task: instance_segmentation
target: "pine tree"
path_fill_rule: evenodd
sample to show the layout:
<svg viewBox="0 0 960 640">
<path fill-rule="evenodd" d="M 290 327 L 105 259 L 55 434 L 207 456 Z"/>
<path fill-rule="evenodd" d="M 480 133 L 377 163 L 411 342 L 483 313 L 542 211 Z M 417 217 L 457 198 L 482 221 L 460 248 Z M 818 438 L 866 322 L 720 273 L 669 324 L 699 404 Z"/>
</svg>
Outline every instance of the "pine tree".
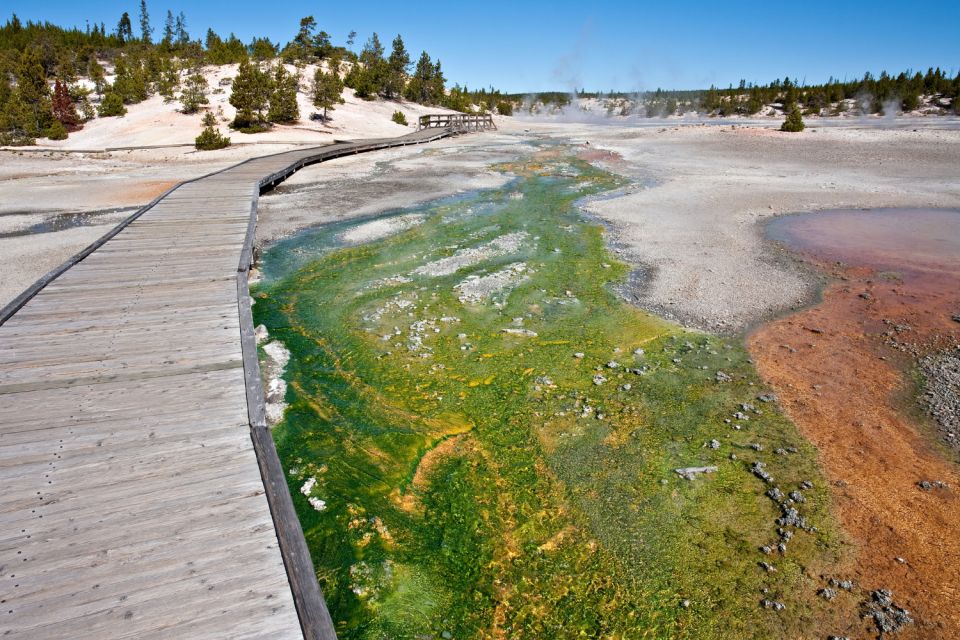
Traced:
<svg viewBox="0 0 960 640">
<path fill-rule="evenodd" d="M 373 33 L 371 37 L 365 45 L 359 57 L 360 65 L 355 65 L 349 76 L 348 85 L 355 89 L 357 96 L 366 99 L 371 99 L 382 91 L 386 64 L 383 58 L 384 50 L 377 34 Z"/>
<path fill-rule="evenodd" d="M 268 121 L 275 123 L 293 123 L 299 120 L 299 107 L 297 101 L 297 96 L 299 81 L 299 77 L 288 72 L 282 62 L 278 62 L 272 84 L 272 92 L 269 100 L 270 104 L 267 117 Z"/>
<path fill-rule="evenodd" d="M 237 129 L 260 128 L 263 123 L 263 111 L 268 107 L 271 90 L 271 84 L 269 76 L 258 67 L 245 60 L 240 63 L 237 76 L 233 79 L 231 95 L 229 99 L 230 104 L 236 108 L 237 112 L 234 120 L 231 126 Z"/>
<path fill-rule="evenodd" d="M 441 61 L 438 59 L 435 64 L 430 83 L 430 98 L 428 104 L 440 104 L 444 101 L 446 94 L 445 84 L 446 80 L 442 71 Z"/>
<path fill-rule="evenodd" d="M 431 104 L 432 92 L 432 82 L 434 70 L 433 64 L 427 52 L 423 51 L 418 61 L 413 74 L 408 83 L 404 91 L 404 97 L 411 101 L 426 105 Z"/>
<path fill-rule="evenodd" d="M 150 24 L 149 14 L 147 9 L 146 0 L 141 0 L 140 5 L 140 13 L 139 15 L 142 41 L 146 44 L 150 44 L 152 40 L 151 38 L 153 30 Z"/>
<path fill-rule="evenodd" d="M 201 133 L 195 140 L 195 148 L 198 150 L 214 150 L 224 148 L 231 144 L 230 138 L 223 135 L 216 127 L 216 120 L 212 113 L 208 112 L 203 117 L 204 130 Z"/>
<path fill-rule="evenodd" d="M 318 68 L 315 73 L 314 77 L 313 94 L 313 103 L 315 107 L 323 109 L 323 119 L 327 121 L 328 117 L 327 112 L 334 110 L 336 104 L 343 104 L 344 100 L 341 95 L 344 86 L 336 70 L 333 67 L 327 74 Z"/>
<path fill-rule="evenodd" d="M 401 36 L 398 34 L 392 43 L 392 50 L 387 62 L 385 70 L 386 71 L 382 89 L 384 97 L 390 99 L 402 94 L 406 83 L 406 75 L 410 62 L 410 58 Z"/>
<path fill-rule="evenodd" d="M 128 12 L 124 12 L 118 22 L 117 29 L 117 36 L 121 43 L 122 44 L 131 41 L 133 38 L 132 25 L 130 17 Z"/>
<path fill-rule="evenodd" d="M 171 47 L 173 43 L 175 32 L 175 20 L 171 10 L 168 9 L 167 12 L 163 32 L 163 37 L 161 43 L 163 45 L 167 48 Z M 208 42 L 208 49 L 210 48 L 209 41 Z"/>
<path fill-rule="evenodd" d="M 121 116 L 126 114 L 126 110 L 121 96 L 111 90 L 103 98 L 98 108 L 98 113 L 99 117 Z"/>
<path fill-rule="evenodd" d="M 27 136 L 34 137 L 39 136 L 53 121 L 49 87 L 46 80 L 46 74 L 42 65 L 39 51 L 34 46 L 26 49 L 21 53 L 15 73 L 17 84 L 17 88 L 11 101 L 15 103 L 14 110 L 17 115 L 17 128 L 23 130 Z"/>
<path fill-rule="evenodd" d="M 182 106 L 182 112 L 188 114 L 196 113 L 201 106 L 209 103 L 207 96 L 208 83 L 205 77 L 201 73 L 196 73 L 189 76 L 186 80 L 180 98 Z"/>
<path fill-rule="evenodd" d="M 799 107 L 794 104 L 781 127 L 780 131 L 791 132 L 802 132 L 805 127 Z"/>
<path fill-rule="evenodd" d="M 182 10 L 176 18 L 175 27 L 175 33 L 176 43 L 181 46 L 186 45 L 189 41 L 189 35 L 186 26 L 186 18 L 184 13 Z"/>
<path fill-rule="evenodd" d="M 250 55 L 254 60 L 261 61 L 265 61 L 271 59 L 277 55 L 277 46 L 273 44 L 269 38 L 263 38 L 254 38 L 249 47 Z"/>
<path fill-rule="evenodd" d="M 90 81 L 94 83 L 96 93 L 100 96 L 103 95 L 106 84 L 105 73 L 103 68 L 99 63 L 94 56 L 91 56 L 88 65 L 88 76 Z"/>
<path fill-rule="evenodd" d="M 306 60 L 312 56 L 313 38 L 313 33 L 317 25 L 316 21 L 313 16 L 306 16 L 300 20 L 298 34 L 293 38 L 291 56 L 294 60 Z"/>
<path fill-rule="evenodd" d="M 63 125 L 68 132 L 79 130 L 80 119 L 68 89 L 67 85 L 58 78 L 55 83 L 54 92 L 52 102 L 52 112 L 55 119 Z"/>
<path fill-rule="evenodd" d="M 145 100 L 149 95 L 147 79 L 141 61 L 131 56 L 122 55 L 116 59 L 114 72 L 115 76 L 111 91 L 121 96 L 124 104 L 133 104 Z"/>
<path fill-rule="evenodd" d="M 180 86 L 180 76 L 177 62 L 171 57 L 165 56 L 161 58 L 161 63 L 160 77 L 157 83 L 157 92 L 164 97 L 164 102 L 172 102 L 175 98 L 175 94 Z"/>
</svg>

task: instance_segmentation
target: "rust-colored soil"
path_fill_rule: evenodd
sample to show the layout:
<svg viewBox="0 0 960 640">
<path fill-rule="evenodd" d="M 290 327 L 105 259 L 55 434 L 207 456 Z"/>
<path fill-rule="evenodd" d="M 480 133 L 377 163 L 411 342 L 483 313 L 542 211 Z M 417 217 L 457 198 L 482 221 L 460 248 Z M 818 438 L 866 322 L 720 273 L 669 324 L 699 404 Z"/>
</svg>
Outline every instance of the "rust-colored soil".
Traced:
<svg viewBox="0 0 960 640">
<path fill-rule="evenodd" d="M 928 429 L 911 418 L 912 386 L 908 375 L 917 355 L 960 343 L 960 326 L 950 318 L 960 310 L 960 277 L 955 273 L 930 271 L 893 277 L 862 268 L 841 268 L 834 263 L 829 267 L 838 279 L 824 291 L 823 301 L 814 307 L 767 324 L 749 336 L 748 345 L 761 375 L 774 387 L 785 410 L 820 453 L 820 460 L 832 484 L 835 512 L 856 549 L 850 575 L 867 596 L 872 589 L 891 588 L 896 603 L 910 610 L 917 623 L 901 631 L 897 638 L 960 639 L 960 472 L 948 453 L 936 444 Z M 942 480 L 950 486 L 946 489 L 922 490 L 916 484 L 922 480 Z M 876 630 L 863 620 L 861 637 L 875 637 Z"/>
<path fill-rule="evenodd" d="M 118 198 L 125 203 L 135 204 L 148 202 L 157 197 L 176 184 L 178 181 L 145 181 L 141 182 L 129 181 L 126 186 L 114 193 L 114 199 Z"/>
</svg>

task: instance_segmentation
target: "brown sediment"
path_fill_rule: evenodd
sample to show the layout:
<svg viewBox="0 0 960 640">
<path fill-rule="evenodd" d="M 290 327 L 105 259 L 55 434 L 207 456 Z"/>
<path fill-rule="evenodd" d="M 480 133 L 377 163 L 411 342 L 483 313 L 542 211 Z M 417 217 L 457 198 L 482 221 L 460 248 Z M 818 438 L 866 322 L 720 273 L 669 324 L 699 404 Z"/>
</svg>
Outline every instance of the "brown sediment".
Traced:
<svg viewBox="0 0 960 640">
<path fill-rule="evenodd" d="M 178 181 L 147 181 L 143 182 L 129 181 L 127 185 L 115 192 L 115 199 L 124 202 L 135 203 L 148 202 L 159 196 L 175 185 Z"/>
<path fill-rule="evenodd" d="M 950 318 L 960 310 L 960 269 L 947 258 L 940 269 L 927 259 L 914 260 L 925 248 L 902 246 L 902 262 L 912 266 L 895 274 L 881 269 L 900 257 L 885 249 L 886 257 L 843 251 L 847 262 L 863 261 L 856 267 L 824 261 L 824 254 L 807 257 L 833 277 L 818 305 L 762 326 L 747 339 L 760 374 L 774 387 L 786 412 L 819 451 L 819 460 L 832 484 L 833 503 L 840 522 L 856 548 L 850 574 L 837 577 L 855 579 L 865 598 L 873 589 L 892 589 L 895 602 L 911 611 L 917 623 L 900 631 L 901 638 L 960 638 L 960 535 L 960 474 L 953 455 L 943 447 L 915 414 L 911 373 L 918 357 L 960 344 L 960 325 Z M 944 481 L 949 487 L 921 490 L 919 481 Z M 868 620 L 863 622 L 863 637 L 874 637 L 877 633 Z"/>
</svg>

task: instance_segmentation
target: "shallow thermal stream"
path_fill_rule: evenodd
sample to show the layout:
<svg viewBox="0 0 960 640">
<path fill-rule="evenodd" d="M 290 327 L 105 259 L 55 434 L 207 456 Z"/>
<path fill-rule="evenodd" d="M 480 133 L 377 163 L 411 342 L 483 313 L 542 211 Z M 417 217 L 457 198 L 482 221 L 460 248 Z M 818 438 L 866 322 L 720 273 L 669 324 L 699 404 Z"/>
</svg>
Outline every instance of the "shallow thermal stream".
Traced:
<svg viewBox="0 0 960 640">
<path fill-rule="evenodd" d="M 812 450 L 770 401 L 740 345 L 688 331 L 626 305 L 611 290 L 629 271 L 606 251 L 601 227 L 584 221 L 575 202 L 620 187 L 624 181 L 577 158 L 577 148 L 549 146 L 503 169 L 518 176 L 510 185 L 401 212 L 407 222 L 383 236 L 383 221 L 371 241 L 344 247 L 343 238 L 366 238 L 354 224 L 308 231 L 267 250 L 262 265 L 267 278 L 254 290 L 256 319 L 289 348 L 287 414 L 274 433 L 323 589 L 341 638 L 612 637 L 768 638 L 809 628 L 812 605 L 824 617 L 811 576 L 833 561 L 838 550 Z M 689 472 L 686 480 L 675 469 L 706 466 L 708 473 Z"/>
</svg>

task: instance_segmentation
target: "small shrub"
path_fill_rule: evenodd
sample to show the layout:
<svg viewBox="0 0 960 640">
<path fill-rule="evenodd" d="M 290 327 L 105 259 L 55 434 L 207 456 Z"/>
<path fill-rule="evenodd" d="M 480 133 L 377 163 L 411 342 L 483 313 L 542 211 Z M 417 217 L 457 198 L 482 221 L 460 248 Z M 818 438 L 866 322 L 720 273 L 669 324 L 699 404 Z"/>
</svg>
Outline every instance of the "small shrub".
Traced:
<svg viewBox="0 0 960 640">
<path fill-rule="evenodd" d="M 0 145 L 7 146 L 27 146 L 36 144 L 36 140 L 23 131 L 8 131 L 4 132 L 0 132 Z"/>
<path fill-rule="evenodd" d="M 123 103 L 122 97 L 118 93 L 110 92 L 105 95 L 98 109 L 98 115 L 101 117 L 124 116 L 127 111 Z"/>
<path fill-rule="evenodd" d="M 195 146 L 197 150 L 214 150 L 224 148 L 230 146 L 231 142 L 230 138 L 222 134 L 212 126 L 207 126 L 195 140 Z"/>
<path fill-rule="evenodd" d="M 506 101 L 499 101 L 496 105 L 496 109 L 499 114 L 505 116 L 513 116 L 513 103 Z"/>
<path fill-rule="evenodd" d="M 395 111 L 390 119 L 395 123 L 403 126 L 407 126 L 408 124 L 407 120 L 404 114 L 400 111 Z"/>
<path fill-rule="evenodd" d="M 217 124 L 217 118 L 211 111 L 206 111 L 202 119 L 202 124 L 206 127 L 215 127 Z"/>
<path fill-rule="evenodd" d="M 64 124 L 57 120 L 56 120 L 44 131 L 44 136 L 51 140 L 63 140 L 68 138 L 68 131 Z"/>
<path fill-rule="evenodd" d="M 787 116 L 786 119 L 779 130 L 787 132 L 802 132 L 805 127 L 799 107 L 794 106 Z"/>
</svg>

